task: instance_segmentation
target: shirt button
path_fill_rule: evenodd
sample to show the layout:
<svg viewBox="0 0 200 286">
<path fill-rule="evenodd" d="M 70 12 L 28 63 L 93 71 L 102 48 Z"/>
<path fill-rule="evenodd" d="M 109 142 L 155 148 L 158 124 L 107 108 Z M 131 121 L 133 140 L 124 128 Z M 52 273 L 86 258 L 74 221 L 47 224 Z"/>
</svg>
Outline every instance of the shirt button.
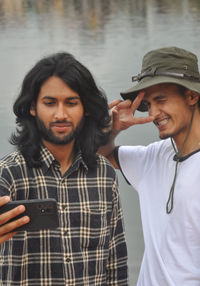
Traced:
<svg viewBox="0 0 200 286">
<path fill-rule="evenodd" d="M 66 262 L 68 263 L 72 260 L 69 258 L 70 257 L 66 258 Z"/>
</svg>

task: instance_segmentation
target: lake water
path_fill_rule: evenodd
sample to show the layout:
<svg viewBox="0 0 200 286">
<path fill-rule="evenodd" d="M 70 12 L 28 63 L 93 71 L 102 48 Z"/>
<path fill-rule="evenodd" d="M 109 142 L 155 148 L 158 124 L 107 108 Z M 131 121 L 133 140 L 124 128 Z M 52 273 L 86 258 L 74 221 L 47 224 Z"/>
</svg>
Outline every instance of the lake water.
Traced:
<svg viewBox="0 0 200 286">
<path fill-rule="evenodd" d="M 71 53 L 91 70 L 99 85 L 106 91 L 109 102 L 120 97 L 119 92 L 131 86 L 131 77 L 140 71 L 142 58 L 145 53 L 152 49 L 167 46 L 178 46 L 194 52 L 200 59 L 200 0 L 92 0 L 10 0 L 0 0 L 0 102 L 0 157 L 11 151 L 12 147 L 8 143 L 9 135 L 15 127 L 15 119 L 12 113 L 12 103 L 17 95 L 22 81 L 27 71 L 43 56 L 53 52 L 66 51 Z M 137 193 L 126 183 L 122 176 L 118 171 L 122 204 L 124 212 L 127 242 L 128 243 L 130 282 L 131 286 L 136 284 L 144 248 L 139 205 Z M 144 126 L 135 126 L 121 134 L 117 140 L 117 144 L 147 144 L 157 139 L 157 132 L 151 123 Z"/>
</svg>

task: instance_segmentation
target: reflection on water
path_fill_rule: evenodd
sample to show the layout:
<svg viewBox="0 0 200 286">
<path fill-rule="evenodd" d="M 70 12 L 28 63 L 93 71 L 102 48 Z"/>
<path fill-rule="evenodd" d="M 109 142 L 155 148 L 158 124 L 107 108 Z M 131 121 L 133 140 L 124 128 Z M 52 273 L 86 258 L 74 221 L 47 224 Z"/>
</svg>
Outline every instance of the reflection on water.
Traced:
<svg viewBox="0 0 200 286">
<path fill-rule="evenodd" d="M 151 24 L 151 21 L 160 21 L 164 15 L 169 14 L 173 17 L 176 15 L 181 15 L 185 16 L 185 20 L 188 21 L 187 16 L 190 15 L 195 21 L 199 21 L 200 1 L 198 0 L 139 0 L 122 0 L 124 1 L 116 0 L 83 0 L 85 1 L 75 0 L 68 1 L 60 0 L 29 0 L 25 1 L 19 0 L 0 0 L 0 17 L 1 29 L 8 28 L 12 28 L 16 29 L 16 25 L 28 28 L 26 25 L 30 21 L 30 17 L 37 18 L 37 24 L 41 29 L 46 27 L 45 23 L 51 22 L 52 26 L 57 23 L 62 22 L 62 30 L 78 28 L 92 35 L 92 31 L 95 31 L 94 36 L 99 36 L 95 33 L 102 32 L 105 28 L 108 21 L 116 19 L 115 24 L 121 25 L 121 20 L 130 21 L 132 25 L 136 25 L 144 28 Z M 158 15 L 161 17 L 153 17 Z M 182 19 L 184 22 L 184 17 Z"/>
<path fill-rule="evenodd" d="M 172 11 L 177 12 L 180 14 L 185 10 L 192 14 L 191 16 L 196 13 L 200 10 L 200 4 L 199 0 L 147 0 L 139 0 L 141 1 L 133 0 L 122 0 L 124 1 L 116 0 L 86 0 L 82 1 L 78 0 L 25 0 L 1 0 L 0 2 L 1 22 L 4 16 L 8 21 L 11 18 L 20 19 L 18 18 L 24 17 L 29 13 L 39 14 L 42 15 L 54 13 L 62 17 L 70 16 L 72 17 L 76 16 L 80 19 L 84 20 L 86 15 L 91 17 L 88 22 L 94 17 L 98 17 L 103 23 L 107 16 L 108 18 L 111 14 L 115 15 L 120 14 L 126 12 L 131 15 L 131 18 L 136 15 L 145 17 L 146 13 L 149 9 L 154 9 L 156 13 L 166 14 Z M 103 18 L 100 17 L 103 15 Z"/>
<path fill-rule="evenodd" d="M 174 45 L 191 50 L 200 58 L 200 32 L 200 0 L 82 0 L 0 0 L 0 76 L 1 80 L 0 89 L 0 114 L 1 118 L 0 123 L 0 157 L 10 151 L 11 147 L 8 143 L 9 136 L 15 125 L 12 109 L 12 103 L 19 90 L 20 85 L 25 74 L 36 61 L 44 55 L 54 52 L 64 50 L 72 53 L 91 70 L 100 85 L 105 89 L 109 101 L 119 97 L 120 91 L 131 86 L 131 76 L 140 72 L 142 56 L 148 51 L 155 48 Z M 127 241 L 128 243 L 131 286 L 136 284 L 137 277 L 143 253 L 143 243 L 137 194 L 128 186 L 120 173 L 118 173 L 122 203 L 124 210 Z M 125 132 L 118 139 L 117 144 L 147 144 L 157 139 L 157 132 L 151 124 L 143 126 L 136 126 Z"/>
</svg>

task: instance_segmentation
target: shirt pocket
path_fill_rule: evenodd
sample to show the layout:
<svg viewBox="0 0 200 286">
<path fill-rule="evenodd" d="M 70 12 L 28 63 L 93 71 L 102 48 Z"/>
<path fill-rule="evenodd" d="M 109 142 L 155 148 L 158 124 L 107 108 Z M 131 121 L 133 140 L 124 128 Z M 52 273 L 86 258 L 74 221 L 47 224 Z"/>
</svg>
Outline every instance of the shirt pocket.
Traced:
<svg viewBox="0 0 200 286">
<path fill-rule="evenodd" d="M 98 247 L 108 247 L 109 240 L 110 234 L 110 219 L 111 211 L 110 211 L 106 208 L 94 208 L 84 207 L 81 212 L 81 217 L 80 238 L 80 244 L 82 248 L 85 248 L 94 249 Z"/>
</svg>

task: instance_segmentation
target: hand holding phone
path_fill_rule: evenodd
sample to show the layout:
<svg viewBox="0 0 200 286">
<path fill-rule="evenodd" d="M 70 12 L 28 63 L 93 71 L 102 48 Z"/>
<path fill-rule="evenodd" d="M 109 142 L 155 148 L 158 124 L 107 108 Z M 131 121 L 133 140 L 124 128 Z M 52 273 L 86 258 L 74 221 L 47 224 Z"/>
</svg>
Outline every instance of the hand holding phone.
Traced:
<svg viewBox="0 0 200 286">
<path fill-rule="evenodd" d="M 25 211 L 25 207 L 22 205 L 7 212 L 0 215 L 0 244 L 1 244 L 13 237 L 16 232 L 15 229 L 29 222 L 30 220 L 31 219 L 27 216 L 23 216 L 20 218 L 10 222 L 12 219 Z M 2 206 L 7 204 L 10 200 L 11 199 L 7 196 L 2 196 L 4 197 L 0 197 L 0 210 Z"/>
<path fill-rule="evenodd" d="M 25 207 L 25 211 L 12 218 L 9 221 L 9 223 L 16 221 L 20 219 L 25 216 L 30 218 L 30 222 L 21 226 L 17 227 L 14 231 L 35 231 L 43 229 L 53 229 L 59 226 L 58 214 L 57 209 L 57 203 L 55 199 L 44 199 L 42 200 L 36 199 L 32 200 L 30 200 L 12 201 L 7 203 L 0 207 L 0 216 L 4 214 L 9 214 L 10 211 L 19 206 L 22 205 Z"/>
</svg>

